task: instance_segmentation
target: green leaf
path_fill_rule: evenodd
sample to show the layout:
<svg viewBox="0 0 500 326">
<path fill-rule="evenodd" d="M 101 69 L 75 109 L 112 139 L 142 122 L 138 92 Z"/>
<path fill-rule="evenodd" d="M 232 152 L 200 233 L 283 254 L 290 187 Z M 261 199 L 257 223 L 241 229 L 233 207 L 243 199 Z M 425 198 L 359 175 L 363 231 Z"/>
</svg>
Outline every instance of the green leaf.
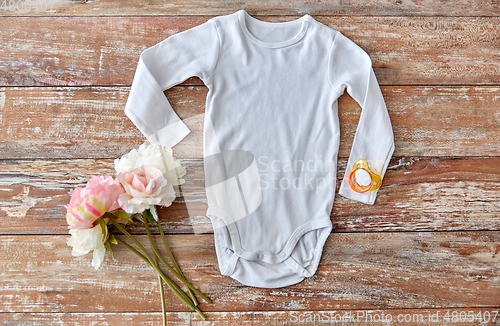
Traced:
<svg viewBox="0 0 500 326">
<path fill-rule="evenodd" d="M 103 235 L 104 234 L 106 234 L 106 224 L 103 218 L 101 217 L 96 220 L 96 221 L 101 227 Z"/>
<path fill-rule="evenodd" d="M 103 236 L 103 243 L 106 243 L 108 239 L 109 235 L 108 229 L 103 217 L 101 217 L 97 219 L 98 224 L 100 225 L 102 230 Z"/>
<path fill-rule="evenodd" d="M 157 212 L 156 207 L 155 205 L 154 205 L 150 205 L 150 206 L 149 210 L 156 222 L 157 221 L 158 223 L 159 219 Z"/>
<path fill-rule="evenodd" d="M 109 236 L 108 244 L 109 243 L 117 245 L 119 243 L 116 240 L 115 236 L 113 235 L 115 234 L 110 233 Z"/>
<path fill-rule="evenodd" d="M 143 213 L 143 217 L 145 217 L 149 223 L 149 224 L 154 225 L 155 223 L 154 217 L 153 216 L 149 210 L 147 208 Z"/>
<path fill-rule="evenodd" d="M 136 214 L 134 215 L 132 216 L 143 223 L 145 223 L 143 216 L 140 214 Z"/>
<path fill-rule="evenodd" d="M 108 242 L 104 244 L 106 245 L 105 246 L 106 250 L 110 252 L 111 254 L 111 256 L 114 261 L 115 257 L 114 259 L 114 253 L 109 242 Z"/>
<path fill-rule="evenodd" d="M 118 211 L 109 212 L 113 215 L 121 219 L 126 220 L 132 223 L 133 223 L 132 219 L 131 218 L 127 213 L 122 210 L 116 210 Z"/>
</svg>

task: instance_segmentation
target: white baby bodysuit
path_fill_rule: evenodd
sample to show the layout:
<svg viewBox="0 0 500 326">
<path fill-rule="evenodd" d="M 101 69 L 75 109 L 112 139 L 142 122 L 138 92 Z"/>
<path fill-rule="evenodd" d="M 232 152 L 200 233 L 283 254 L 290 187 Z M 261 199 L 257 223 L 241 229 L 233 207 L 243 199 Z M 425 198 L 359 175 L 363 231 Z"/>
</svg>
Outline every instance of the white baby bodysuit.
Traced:
<svg viewBox="0 0 500 326">
<path fill-rule="evenodd" d="M 368 56 L 362 49 L 339 32 L 317 21 L 308 14 L 289 22 L 267 22 L 256 19 L 242 9 L 232 14 L 214 17 L 202 24 L 171 36 L 141 53 L 124 112 L 150 142 L 172 147 L 183 139 L 190 131 L 173 110 L 163 92 L 193 76 L 199 77 L 208 88 L 203 134 L 204 171 L 208 210 L 206 214 L 213 224 L 216 253 L 221 274 L 229 276 L 245 285 L 266 288 L 278 288 L 294 284 L 314 275 L 318 267 L 324 245 L 332 229 L 330 216 L 335 195 L 337 160 L 340 138 L 337 99 L 346 89 L 362 109 L 346 171 L 339 192 L 342 196 L 368 204 L 374 204 L 377 191 L 358 193 L 350 189 L 347 179 L 355 160 L 366 159 L 372 171 L 383 177 L 394 149 L 393 133 L 387 109 Z"/>
</svg>

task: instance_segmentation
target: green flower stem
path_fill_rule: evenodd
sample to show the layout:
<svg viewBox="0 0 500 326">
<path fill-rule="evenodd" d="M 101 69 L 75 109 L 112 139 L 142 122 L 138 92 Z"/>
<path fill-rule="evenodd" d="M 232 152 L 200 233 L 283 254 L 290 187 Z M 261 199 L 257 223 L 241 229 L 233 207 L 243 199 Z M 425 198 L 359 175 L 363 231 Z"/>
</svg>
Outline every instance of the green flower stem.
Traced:
<svg viewBox="0 0 500 326">
<path fill-rule="evenodd" d="M 149 260 L 143 255 L 134 248 L 125 242 L 120 239 L 115 237 L 115 241 L 116 240 L 118 244 L 121 244 L 133 252 L 147 263 L 150 264 Z"/>
<path fill-rule="evenodd" d="M 129 233 L 115 221 L 111 219 L 113 223 L 117 223 L 114 225 L 117 226 L 120 231 L 125 232 L 124 234 L 134 241 L 138 246 L 142 248 L 145 255 L 140 254 L 139 252 L 125 242 L 121 241 L 119 242 L 135 253 L 155 269 L 158 274 L 164 279 L 167 284 L 177 295 L 185 304 L 193 310 L 194 310 L 194 304 L 179 286 L 166 275 L 160 269 L 153 261 L 153 260 L 149 255 L 142 245 Z"/>
<path fill-rule="evenodd" d="M 157 221 L 157 225 L 161 236 L 162 241 L 167 252 L 170 258 L 173 263 L 175 268 L 179 274 L 181 274 L 185 279 L 185 277 L 175 259 L 170 249 L 162 228 L 160 221 Z M 193 301 L 195 306 L 199 306 L 195 296 L 190 288 L 188 288 L 188 291 Z"/>
<path fill-rule="evenodd" d="M 128 244 L 121 240 L 117 238 L 116 239 L 118 243 L 123 245 L 127 248 L 133 252 L 146 262 L 157 271 L 158 275 L 163 279 L 172 290 L 187 306 L 193 310 L 195 310 L 195 306 L 189 299 L 185 293 L 167 276 L 159 269 L 157 265 L 152 264 L 145 256 L 140 253 L 135 249 Z M 202 318 L 206 319 L 203 315 Z"/>
<path fill-rule="evenodd" d="M 139 241 L 138 241 L 119 224 L 113 217 L 109 217 L 110 221 L 114 224 L 114 226 L 118 228 L 118 230 L 131 239 L 139 248 L 144 254 L 144 256 L 148 259 L 151 264 L 155 264 L 154 263 L 152 259 L 144 247 L 143 247 Z"/>
<path fill-rule="evenodd" d="M 188 282 L 187 281 L 183 276 L 175 271 L 161 256 L 157 250 L 154 244 L 153 239 L 151 235 L 150 229 L 147 220 L 144 224 L 152 250 L 155 254 L 166 267 L 189 288 L 191 289 L 197 294 L 205 300 L 206 302 L 211 303 L 211 300 L 202 293 Z"/>
<path fill-rule="evenodd" d="M 180 288 L 180 287 L 161 271 L 159 267 L 155 264 L 150 256 L 142 245 L 120 225 L 116 222 L 114 218 L 110 217 L 110 221 L 125 235 L 131 239 L 142 251 L 145 255 L 140 255 L 145 258 L 143 259 L 151 265 L 164 280 L 174 292 L 178 295 L 181 300 L 193 310 L 196 310 L 194 304 L 186 294 Z M 200 316 L 205 320 L 207 319 L 201 313 L 198 308 Z M 134 252 L 138 252 L 127 244 L 128 249 L 132 248 Z M 122 244 L 126 244 L 122 241 L 121 242 Z"/>
<path fill-rule="evenodd" d="M 160 290 L 161 300 L 162 308 L 163 326 L 166 326 L 166 310 L 165 301 L 164 290 L 163 281 L 160 275 L 158 275 L 158 279 Z M 158 260 L 157 256 L 155 260 L 156 264 L 157 266 L 158 264 Z"/>
</svg>

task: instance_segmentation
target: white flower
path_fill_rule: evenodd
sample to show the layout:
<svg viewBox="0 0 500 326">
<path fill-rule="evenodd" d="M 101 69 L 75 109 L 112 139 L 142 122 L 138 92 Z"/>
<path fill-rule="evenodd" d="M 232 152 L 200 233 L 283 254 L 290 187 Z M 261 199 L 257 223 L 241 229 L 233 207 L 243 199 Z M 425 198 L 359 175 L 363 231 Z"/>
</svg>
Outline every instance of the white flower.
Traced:
<svg viewBox="0 0 500 326">
<path fill-rule="evenodd" d="M 71 238 L 67 239 L 67 244 L 73 248 L 72 253 L 74 257 L 84 255 L 93 250 L 93 255 L 92 266 L 97 270 L 100 266 L 104 259 L 105 254 L 106 250 L 103 243 L 104 237 L 101 226 L 99 224 L 94 227 L 89 229 L 72 229 L 68 232 L 71 234 Z"/>
<path fill-rule="evenodd" d="M 138 167 L 151 166 L 159 169 L 170 184 L 177 185 L 182 185 L 186 181 L 182 178 L 186 173 L 186 169 L 178 162 L 174 158 L 172 148 L 166 148 L 164 149 L 158 144 L 146 146 L 143 142 L 138 149 L 132 149 L 129 153 L 124 155 L 119 159 L 115 159 L 114 164 L 116 172 L 121 173 L 129 172 Z"/>
<path fill-rule="evenodd" d="M 117 179 L 126 191 L 118 197 L 118 202 L 124 211 L 130 214 L 141 213 L 152 205 L 170 206 L 175 197 L 175 192 L 172 184 L 167 181 L 160 170 L 151 166 L 147 165 L 133 169 L 129 172 L 122 173 L 118 173 Z"/>
</svg>

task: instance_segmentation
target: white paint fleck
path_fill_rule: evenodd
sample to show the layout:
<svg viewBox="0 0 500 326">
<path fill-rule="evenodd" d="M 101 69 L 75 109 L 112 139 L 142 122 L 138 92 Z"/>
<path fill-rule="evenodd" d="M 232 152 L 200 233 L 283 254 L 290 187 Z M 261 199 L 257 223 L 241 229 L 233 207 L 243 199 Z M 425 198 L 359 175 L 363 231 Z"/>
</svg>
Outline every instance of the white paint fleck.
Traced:
<svg viewBox="0 0 500 326">
<path fill-rule="evenodd" d="M 101 70 L 102 72 L 103 65 L 103 61 L 104 53 L 103 48 L 101 45 L 99 52 L 100 50 L 99 64 L 98 73 L 100 74 Z"/>
<path fill-rule="evenodd" d="M 493 264 L 499 264 L 500 262 L 500 255 L 496 255 L 494 250 L 493 247 L 491 252 L 484 252 L 474 253 L 468 257 L 484 263 Z M 484 269 L 489 269 L 492 267 L 487 267 Z M 476 268 L 479 269 L 481 268 Z"/>
<path fill-rule="evenodd" d="M 30 186 L 24 186 L 22 193 L 16 196 L 12 197 L 15 200 L 19 200 L 16 202 L 0 203 L 0 206 L 5 205 L 0 208 L 2 211 L 6 212 L 9 217 L 18 218 L 25 217 L 28 210 L 39 202 L 44 202 L 52 200 L 50 197 L 46 198 L 39 199 L 29 196 L 29 192 Z"/>
<path fill-rule="evenodd" d="M 3 109 L 5 105 L 5 88 L 0 88 L 0 125 L 2 125 L 3 121 Z"/>
</svg>

